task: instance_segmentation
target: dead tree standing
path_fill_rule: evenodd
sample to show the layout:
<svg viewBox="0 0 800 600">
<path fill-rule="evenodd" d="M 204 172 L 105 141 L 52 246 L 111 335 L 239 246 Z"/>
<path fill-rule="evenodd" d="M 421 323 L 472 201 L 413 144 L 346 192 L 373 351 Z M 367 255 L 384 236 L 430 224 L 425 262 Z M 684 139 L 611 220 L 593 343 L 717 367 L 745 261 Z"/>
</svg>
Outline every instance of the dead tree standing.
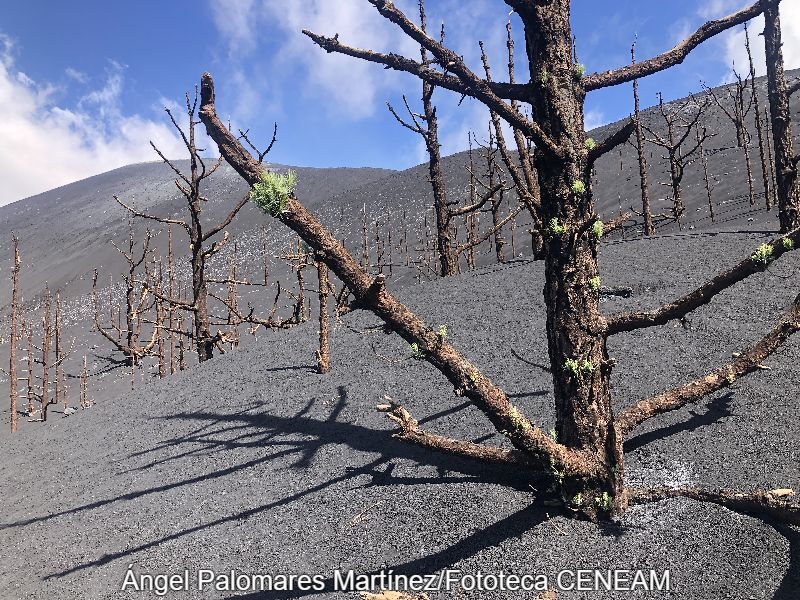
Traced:
<svg viewBox="0 0 800 600">
<path fill-rule="evenodd" d="M 704 127 L 700 137 L 700 142 L 686 150 L 684 144 L 697 124 L 708 103 L 698 103 L 692 98 L 669 109 L 664 104 L 662 96 L 659 92 L 659 111 L 666 123 L 667 131 L 666 137 L 656 132 L 650 126 L 642 125 L 652 137 L 646 140 L 665 149 L 667 154 L 664 158 L 668 160 L 670 169 L 670 182 L 662 184 L 671 186 L 673 203 L 673 217 L 679 224 L 685 210 L 682 194 L 682 182 L 686 167 L 694 162 L 693 156 L 699 149 L 700 143 L 710 137 Z M 695 107 L 694 114 L 687 118 L 683 115 L 692 103 Z M 679 127 L 683 129 L 682 133 L 678 132 Z"/>
<path fill-rule="evenodd" d="M 719 98 L 714 90 L 706 87 L 708 95 L 730 120 L 734 126 L 736 133 L 737 146 L 742 149 L 745 161 L 748 183 L 749 202 L 751 206 L 755 204 L 755 195 L 749 147 L 751 140 L 751 135 L 747 126 L 746 119 L 754 104 L 754 96 L 748 92 L 748 78 L 742 79 L 741 75 L 733 69 L 736 81 L 724 89 L 731 102 L 731 108 L 727 107 L 725 103 Z"/>
<path fill-rule="evenodd" d="M 272 190 L 256 187 L 255 201 L 268 213 L 299 234 L 313 250 L 324 253 L 324 260 L 365 309 L 370 309 L 414 348 L 415 353 L 446 375 L 458 394 L 467 397 L 513 445 L 511 450 L 425 432 L 404 407 L 391 401 L 379 406 L 399 427 L 394 437 L 431 449 L 549 475 L 558 498 L 574 515 L 604 521 L 625 510 L 629 502 L 650 502 L 676 496 L 702 497 L 704 501 L 761 512 L 799 524 L 800 507 L 780 495 L 761 492 L 734 495 L 688 488 L 636 490 L 624 488 L 623 440 L 636 426 L 657 415 L 688 405 L 758 369 L 759 364 L 800 327 L 800 297 L 762 340 L 707 376 L 653 398 L 644 399 L 616 416 L 612 410 L 610 377 L 615 363 L 608 352 L 607 338 L 618 333 L 664 324 L 682 317 L 797 246 L 800 230 L 774 240 L 689 294 L 654 311 L 603 316 L 599 310 L 598 240 L 603 228 L 596 215 L 591 190 L 591 170 L 596 160 L 627 139 L 633 125 L 588 149 L 582 120 L 585 93 L 628 82 L 676 65 L 699 43 L 762 12 L 761 1 L 726 18 L 707 23 L 670 51 L 637 64 L 587 76 L 572 57 L 569 0 L 506 0 L 524 23 L 532 82 L 513 85 L 490 82 L 477 76 L 457 54 L 421 30 L 390 0 L 369 0 L 378 11 L 449 68 L 446 74 L 405 57 L 345 46 L 338 38 L 304 32 L 325 50 L 340 52 L 408 72 L 447 88 L 477 98 L 523 132 L 534 144 L 543 218 L 549 225 L 545 245 L 545 290 L 548 344 L 555 399 L 557 441 L 531 422 L 505 393 L 454 348 L 442 328 L 430 327 L 391 294 L 382 275 L 371 277 L 301 203 L 290 186 Z M 260 164 L 248 154 L 216 114 L 213 81 L 209 73 L 203 75 L 200 117 L 226 160 L 251 186 L 259 186 L 266 176 Z M 531 104 L 531 118 L 515 110 L 504 100 L 513 97 Z"/>
<path fill-rule="evenodd" d="M 318 373 L 323 374 L 328 373 L 330 369 L 329 336 L 329 316 L 328 312 L 329 284 L 328 268 L 320 255 L 316 253 L 315 257 L 318 276 L 319 321 L 319 348 L 316 353 L 317 357 L 317 369 Z"/>
<path fill-rule="evenodd" d="M 789 233 L 800 226 L 800 180 L 798 180 L 798 166 L 800 155 L 794 152 L 788 88 L 784 68 L 779 10 L 780 0 L 762 0 L 765 23 L 764 33 L 766 56 L 769 105 L 773 139 L 780 227 L 781 233 Z"/>
<path fill-rule="evenodd" d="M 633 79 L 633 86 L 634 108 L 634 117 L 636 140 L 636 144 L 639 168 L 642 205 L 642 214 L 644 219 L 645 231 L 645 236 L 651 236 L 655 234 L 655 230 L 650 203 L 649 193 L 647 163 L 645 148 L 645 139 L 641 122 L 639 92 L 638 91 L 638 79 Z M 631 47 L 631 53 L 632 65 L 635 65 L 635 42 Z"/>
<path fill-rule="evenodd" d="M 239 211 L 248 201 L 248 194 L 241 198 L 224 219 L 206 230 L 201 218 L 203 204 L 208 200 L 201 193 L 202 182 L 211 176 L 221 164 L 221 157 L 208 169 L 197 147 L 195 138 L 196 112 L 198 98 L 196 90 L 194 100 L 190 99 L 189 94 L 185 94 L 185 103 L 188 120 L 188 134 L 177 122 L 169 108 L 165 110 L 189 153 L 190 170 L 187 176 L 151 142 L 153 149 L 176 175 L 175 184 L 186 200 L 189 213 L 189 220 L 169 219 L 142 213 L 124 203 L 115 195 L 115 200 L 133 215 L 163 223 L 182 227 L 189 236 L 190 263 L 192 274 L 192 301 L 188 302 L 156 292 L 157 298 L 168 303 L 171 310 L 175 308 L 192 313 L 194 325 L 190 340 L 194 342 L 199 362 L 213 358 L 214 346 L 221 342 L 221 333 L 211 334 L 208 306 L 208 290 L 206 278 L 206 263 L 228 243 L 228 233 L 223 231 L 233 220 Z M 270 150 L 277 136 L 277 127 L 273 133 L 272 142 L 264 152 L 257 152 L 261 161 Z M 219 233 L 224 233 L 222 238 L 210 244 L 206 243 Z M 242 139 L 249 143 L 246 132 L 240 132 Z"/>
<path fill-rule="evenodd" d="M 18 330 L 17 323 L 19 303 L 19 285 L 20 263 L 19 243 L 18 238 L 12 234 L 13 252 L 12 283 L 11 323 L 9 361 L 10 409 L 10 423 L 11 433 L 15 433 L 17 429 L 17 399 L 18 391 L 17 368 L 17 350 Z"/>
<path fill-rule="evenodd" d="M 749 79 L 750 83 L 752 100 L 754 108 L 756 129 L 759 147 L 759 153 L 761 164 L 763 185 L 767 210 L 770 210 L 775 204 L 773 183 L 765 145 L 764 126 L 761 119 L 762 111 L 755 80 L 756 74 L 751 50 L 749 32 L 747 23 L 744 24 L 745 36 L 745 45 L 748 57 L 749 65 Z"/>
<path fill-rule="evenodd" d="M 111 294 L 111 285 L 109 285 L 109 296 L 110 326 L 104 326 L 101 322 L 97 284 L 98 272 L 94 271 L 92 292 L 95 327 L 125 358 L 125 365 L 134 368 L 139 365 L 140 361 L 151 352 L 157 343 L 158 333 L 154 328 L 150 339 L 144 343 L 140 343 L 141 329 L 141 316 L 153 307 L 155 299 L 149 301 L 149 294 L 146 285 L 136 280 L 140 267 L 145 263 L 145 279 L 148 279 L 146 260 L 150 254 L 151 232 L 147 230 L 139 252 L 135 240 L 132 219 L 129 219 L 129 231 L 127 248 L 123 249 L 112 243 L 128 264 L 128 269 L 124 276 L 126 305 L 124 329 L 119 321 L 122 311 L 118 310 L 118 322 L 114 322 Z"/>
</svg>

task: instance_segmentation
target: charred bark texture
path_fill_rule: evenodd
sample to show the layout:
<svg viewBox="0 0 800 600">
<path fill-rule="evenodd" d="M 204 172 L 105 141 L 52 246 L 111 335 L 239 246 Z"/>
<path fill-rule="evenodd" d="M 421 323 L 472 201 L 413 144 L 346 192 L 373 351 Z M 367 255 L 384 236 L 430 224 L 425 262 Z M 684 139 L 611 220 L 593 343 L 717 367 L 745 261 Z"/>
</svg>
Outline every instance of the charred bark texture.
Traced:
<svg viewBox="0 0 800 600">
<path fill-rule="evenodd" d="M 781 233 L 786 233 L 800 227 L 800 183 L 798 179 L 798 157 L 794 152 L 788 89 L 784 68 L 779 10 L 780 0 L 762 0 L 765 23 L 764 33 L 767 69 L 768 93 L 773 140 L 780 227 Z"/>
</svg>

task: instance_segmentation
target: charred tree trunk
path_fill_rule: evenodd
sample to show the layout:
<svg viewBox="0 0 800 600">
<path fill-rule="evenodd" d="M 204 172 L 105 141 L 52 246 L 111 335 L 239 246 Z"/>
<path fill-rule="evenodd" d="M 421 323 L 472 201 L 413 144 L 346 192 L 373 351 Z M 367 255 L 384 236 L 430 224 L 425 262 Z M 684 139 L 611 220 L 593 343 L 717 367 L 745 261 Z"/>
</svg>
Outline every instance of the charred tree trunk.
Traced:
<svg viewBox="0 0 800 600">
<path fill-rule="evenodd" d="M 329 311 L 328 307 L 329 289 L 329 278 L 327 265 L 323 262 L 322 257 L 318 255 L 316 263 L 318 274 L 319 323 L 319 348 L 317 351 L 317 372 L 323 374 L 330 372 L 329 343 Z"/>
<path fill-rule="evenodd" d="M 43 309 L 44 311 L 42 322 L 42 337 L 41 358 L 42 370 L 40 402 L 41 406 L 41 420 L 45 422 L 47 418 L 48 406 L 50 403 L 49 391 L 50 383 L 50 352 L 52 331 L 51 318 L 52 306 L 50 290 L 46 287 L 45 292 L 45 296 Z"/>
<path fill-rule="evenodd" d="M 529 3 L 519 12 L 525 27 L 526 47 L 532 83 L 530 103 L 537 122 L 545 134 L 564 150 L 562 158 L 537 146 L 534 156 L 538 175 L 543 220 L 551 225 L 545 244 L 545 295 L 548 346 L 556 403 L 556 430 L 558 442 L 570 448 L 592 454 L 604 467 L 601 473 L 590 477 L 566 476 L 561 483 L 561 495 L 577 511 L 593 519 L 603 518 L 623 508 L 623 480 L 624 468 L 621 443 L 614 426 L 610 390 L 611 367 L 599 311 L 599 297 L 589 281 L 598 276 L 598 240 L 592 233 L 592 224 L 596 219 L 584 131 L 583 108 L 585 94 L 580 75 L 572 58 L 569 0 L 554 0 L 548 4 Z"/>
<path fill-rule="evenodd" d="M 749 71 L 751 92 L 755 115 L 755 121 L 758 141 L 764 191 L 767 210 L 770 210 L 774 203 L 773 193 L 774 193 L 767 154 L 765 147 L 764 127 L 761 118 L 762 111 L 755 80 L 756 74 L 751 50 L 749 32 L 747 24 L 745 22 L 745 43 L 749 64 Z"/>
<path fill-rule="evenodd" d="M 645 141 L 641 123 L 639 93 L 638 92 L 638 79 L 633 80 L 634 111 L 635 129 L 638 161 L 639 167 L 642 208 L 646 236 L 651 236 L 655 234 L 655 228 L 653 223 L 652 212 L 650 204 L 647 165 L 647 161 L 645 151 Z M 631 48 L 631 54 L 632 64 L 635 64 L 635 43 Z"/>
<path fill-rule="evenodd" d="M 15 433 L 17 429 L 17 399 L 18 391 L 17 368 L 17 357 L 18 329 L 17 325 L 19 302 L 19 287 L 20 257 L 18 239 L 15 235 L 12 235 L 13 249 L 12 286 L 11 321 L 9 360 L 10 412 L 10 423 L 11 433 Z"/>
<path fill-rule="evenodd" d="M 785 233 L 800 227 L 800 183 L 798 179 L 798 156 L 794 152 L 788 90 L 784 68 L 779 10 L 780 0 L 762 0 L 765 23 L 764 33 L 767 69 L 768 92 L 774 149 L 780 228 L 781 232 Z"/>
<path fill-rule="evenodd" d="M 29 417 L 34 415 L 35 410 L 34 401 L 35 401 L 34 378 L 34 355 L 33 332 L 33 325 L 30 321 L 27 325 L 27 358 L 26 362 L 27 368 L 27 388 L 26 392 L 27 400 L 27 404 L 26 411 Z"/>
<path fill-rule="evenodd" d="M 712 223 L 715 221 L 715 214 L 712 195 L 712 186 L 708 166 L 708 161 L 705 152 L 704 144 L 700 134 L 699 130 L 696 130 L 696 136 L 699 146 L 699 150 L 704 177 L 705 189 L 707 193 L 707 198 L 709 213 Z"/>
</svg>

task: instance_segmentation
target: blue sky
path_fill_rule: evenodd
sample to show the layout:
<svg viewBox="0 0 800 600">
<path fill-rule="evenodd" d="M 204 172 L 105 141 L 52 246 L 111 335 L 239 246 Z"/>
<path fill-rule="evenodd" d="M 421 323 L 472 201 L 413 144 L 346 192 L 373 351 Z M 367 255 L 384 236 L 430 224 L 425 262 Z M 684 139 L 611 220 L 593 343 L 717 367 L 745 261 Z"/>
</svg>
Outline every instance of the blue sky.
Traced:
<svg viewBox="0 0 800 600">
<path fill-rule="evenodd" d="M 303 27 L 329 36 L 337 32 L 344 43 L 418 57 L 418 50 L 397 28 L 382 19 L 366 0 L 190 0 L 121 2 L 81 1 L 69 3 L 31 0 L 9 4 L 0 17 L 0 135 L 4 140 L 0 154 L 0 205 L 129 163 L 157 159 L 148 143 L 151 139 L 169 156 L 181 159 L 185 155 L 162 109 L 167 105 L 179 112 L 184 91 L 193 89 L 205 69 L 215 74 L 219 111 L 237 127 L 250 129 L 253 140 L 268 141 L 273 121 L 278 121 L 279 137 L 270 160 L 294 165 L 408 167 L 426 159 L 419 138 L 397 125 L 384 106 L 387 99 L 399 107 L 403 93 L 416 103 L 421 85 L 411 76 L 386 71 L 379 66 L 324 52 L 299 32 Z M 666 50 L 709 18 L 723 16 L 750 3 L 745 0 L 674 0 L 670 2 L 643 2 L 639 0 L 573 0 L 573 23 L 580 59 L 590 72 L 627 64 L 631 42 L 638 35 L 638 56 L 642 59 Z M 505 24 L 510 10 L 501 0 L 427 0 L 430 28 L 446 23 L 447 43 L 479 70 L 478 39 L 486 42 L 497 79 L 505 63 Z M 699 89 L 701 80 L 716 85 L 729 77 L 731 60 L 745 67 L 740 29 L 706 42 L 679 67 L 641 81 L 642 104 L 653 105 L 659 90 L 670 100 Z M 477 102 L 466 100 L 458 107 L 458 97 L 442 89 L 435 94 L 441 121 L 441 138 L 446 154 L 466 148 L 468 130 L 485 136 L 488 114 Z M 591 93 L 586 103 L 587 127 L 626 117 L 633 108 L 629 83 L 614 89 Z M 786 0 L 782 9 L 787 67 L 800 67 L 800 2 Z M 409 15 L 416 15 L 413 0 L 396 1 Z M 764 72 L 760 37 L 752 36 L 759 53 L 759 71 Z M 523 66 L 524 44 L 517 43 L 517 64 Z M 519 40 L 520 24 L 512 19 Z"/>
</svg>

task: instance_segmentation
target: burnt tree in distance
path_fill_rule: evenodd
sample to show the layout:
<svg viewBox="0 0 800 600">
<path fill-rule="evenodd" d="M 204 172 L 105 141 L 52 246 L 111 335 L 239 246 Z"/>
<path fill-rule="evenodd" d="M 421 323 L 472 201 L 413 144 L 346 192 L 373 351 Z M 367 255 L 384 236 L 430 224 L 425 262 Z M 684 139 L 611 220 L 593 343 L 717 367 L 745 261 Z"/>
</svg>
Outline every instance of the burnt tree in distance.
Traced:
<svg viewBox="0 0 800 600">
<path fill-rule="evenodd" d="M 18 328 L 17 323 L 19 303 L 19 283 L 20 263 L 19 242 L 17 236 L 12 234 L 13 253 L 12 282 L 11 323 L 9 359 L 9 369 L 8 373 L 9 377 L 10 392 L 10 425 L 11 433 L 15 433 L 17 429 L 17 399 L 18 391 L 17 368 L 17 352 Z"/>
<path fill-rule="evenodd" d="M 198 97 L 196 89 L 193 101 L 185 94 L 188 134 L 178 123 L 169 108 L 165 110 L 189 153 L 190 169 L 187 176 L 151 142 L 151 146 L 159 156 L 176 174 L 175 184 L 186 200 L 189 214 L 188 220 L 172 219 L 141 213 L 115 196 L 115 200 L 133 215 L 170 225 L 181 226 L 189 236 L 190 263 L 192 274 L 192 297 L 190 302 L 154 291 L 157 298 L 169 304 L 169 311 L 176 309 L 191 312 L 193 319 L 193 329 L 189 335 L 194 343 L 199 361 L 203 362 L 213 357 L 214 347 L 223 340 L 221 332 L 212 335 L 208 306 L 208 283 L 206 279 L 206 263 L 228 243 L 228 233 L 224 231 L 247 202 L 247 195 L 240 199 L 222 221 L 207 228 L 201 217 L 203 205 L 208 199 L 201 194 L 202 182 L 210 177 L 221 164 L 221 157 L 208 169 L 200 154 L 201 150 L 197 148 L 195 139 L 196 113 Z M 207 242 L 222 232 L 222 238 L 209 244 Z M 261 161 L 271 148 L 272 144 L 260 155 Z M 272 135 L 274 143 L 277 129 Z M 247 139 L 243 132 L 242 138 Z"/>
<path fill-rule="evenodd" d="M 441 157 L 441 146 L 439 142 L 437 109 L 431 100 L 436 86 L 426 80 L 422 80 L 422 101 L 424 114 L 415 113 L 409 105 L 407 99 L 403 96 L 404 103 L 411 120 L 409 122 L 400 117 L 391 104 L 387 103 L 390 112 L 401 125 L 421 136 L 424 140 L 429 158 L 429 177 L 433 192 L 433 203 L 436 221 L 436 244 L 439 261 L 439 274 L 443 276 L 453 275 L 458 272 L 459 255 L 472 246 L 457 247 L 453 225 L 453 218 L 478 210 L 491 199 L 494 204 L 494 198 L 501 186 L 491 186 L 478 202 L 465 207 L 455 208 L 448 202 Z M 429 59 L 428 51 L 424 45 L 420 45 L 421 63 L 430 67 L 437 65 L 437 61 Z M 419 0 L 420 29 L 426 32 L 427 22 L 423 0 Z M 444 27 L 439 38 L 444 41 Z"/>
<path fill-rule="evenodd" d="M 762 111 L 756 83 L 755 84 L 756 73 L 751 49 L 749 31 L 747 23 L 744 24 L 745 36 L 745 46 L 748 57 L 749 67 L 749 75 L 752 99 L 755 112 L 755 119 L 762 173 L 762 177 L 767 210 L 770 210 L 775 203 L 774 198 L 774 187 L 770 168 L 770 164 L 765 145 L 766 143 L 764 131 L 764 125 L 761 117 Z"/>
<path fill-rule="evenodd" d="M 726 105 L 717 95 L 713 89 L 706 87 L 708 95 L 730 120 L 734 126 L 736 133 L 738 147 L 742 149 L 745 160 L 748 183 L 749 201 L 751 206 L 755 204 L 755 194 L 749 148 L 751 137 L 746 121 L 747 116 L 753 108 L 755 96 L 751 92 L 753 88 L 748 85 L 748 78 L 743 79 L 737 71 L 733 69 L 735 82 L 723 89 L 731 101 L 730 110 Z M 767 197 L 767 205 L 769 205 L 769 198 Z M 751 91 L 748 95 L 748 87 Z"/>
<path fill-rule="evenodd" d="M 701 145 L 709 136 L 704 127 L 696 144 L 686 149 L 684 145 L 700 119 L 707 104 L 696 104 L 694 100 L 689 99 L 670 109 L 664 105 L 662 96 L 659 92 L 659 111 L 667 126 L 667 133 L 664 137 L 648 126 L 643 126 L 652 137 L 646 140 L 665 149 L 670 171 L 670 182 L 662 185 L 669 185 L 672 189 L 673 211 L 673 217 L 680 225 L 680 220 L 685 211 L 683 196 L 682 183 L 686 167 L 693 163 L 695 159 L 694 155 L 699 149 Z M 684 113 L 691 103 L 696 105 L 695 113 L 689 119 L 685 118 Z M 679 133 L 678 128 L 683 128 L 683 132 Z"/>
<path fill-rule="evenodd" d="M 417 27 L 391 1 L 370 0 L 377 10 L 448 67 L 448 75 L 404 57 L 348 47 L 337 39 L 306 32 L 319 46 L 416 74 L 441 86 L 479 99 L 535 142 L 534 158 L 541 192 L 541 208 L 548 227 L 544 243 L 548 346 L 556 400 L 557 442 L 526 418 L 505 393 L 447 342 L 446 332 L 428 326 L 386 289 L 384 276 L 371 277 L 301 203 L 292 190 L 265 197 L 261 207 L 294 231 L 314 250 L 324 254 L 324 261 L 354 295 L 362 308 L 371 310 L 450 380 L 459 395 L 467 396 L 512 443 L 513 451 L 425 432 L 403 407 L 391 402 L 378 407 L 401 427 L 396 437 L 430 449 L 541 472 L 550 477 L 566 508 L 589 519 L 606 519 L 624 510 L 629 500 L 646 501 L 664 498 L 657 490 L 624 490 L 623 436 L 650 417 L 693 402 L 759 368 L 760 363 L 800 327 L 800 297 L 762 341 L 740 354 L 739 358 L 701 380 L 635 404 L 616 420 L 612 411 L 610 378 L 614 363 L 605 345 L 610 335 L 661 324 L 683 316 L 712 300 L 717 294 L 792 250 L 800 239 L 800 229 L 763 245 L 753 254 L 685 296 L 654 311 L 604 317 L 599 311 L 597 250 L 602 226 L 594 211 L 589 176 L 595 159 L 624 141 L 633 129 L 632 123 L 599 144 L 587 146 L 583 129 L 583 101 L 587 91 L 631 81 L 677 64 L 700 42 L 761 12 L 760 2 L 731 16 L 707 23 L 670 51 L 632 66 L 587 76 L 572 61 L 569 1 L 505 0 L 524 22 L 531 82 L 526 84 L 500 84 L 479 78 L 460 57 Z M 203 75 L 200 117 L 226 160 L 252 186 L 260 185 L 266 173 L 217 117 L 212 77 Z M 776 492 L 737 495 L 742 510 L 768 510 L 789 520 L 800 518 L 800 508 Z M 533 118 L 528 118 L 504 101 L 513 98 L 531 104 Z M 709 501 L 726 502 L 727 495 L 709 492 L 703 497 Z M 698 496 L 697 489 L 669 490 L 672 495 Z"/>
<path fill-rule="evenodd" d="M 136 278 L 138 270 L 146 260 L 151 251 L 150 245 L 153 235 L 148 229 L 141 245 L 141 253 L 137 250 L 134 234 L 132 219 L 130 219 L 127 249 L 120 248 L 113 241 L 112 244 L 127 262 L 128 269 L 124 276 L 126 305 L 125 312 L 125 326 L 114 321 L 110 295 L 111 291 L 109 286 L 110 326 L 105 326 L 101 323 L 100 306 L 97 290 L 98 273 L 95 269 L 93 280 L 92 295 L 94 307 L 94 319 L 96 330 L 104 336 L 120 352 L 125 356 L 125 366 L 136 367 L 144 357 L 151 353 L 157 342 L 157 331 L 153 330 L 151 338 L 144 343 L 140 343 L 141 327 L 141 315 L 152 308 L 152 302 L 148 305 L 148 294 L 143 286 L 139 286 Z"/>
<path fill-rule="evenodd" d="M 645 141 L 641 121 L 638 79 L 633 79 L 634 116 L 637 152 L 640 177 L 640 186 L 642 202 L 642 214 L 644 219 L 645 233 L 646 236 L 651 236 L 655 234 L 655 230 L 650 203 L 648 182 L 647 161 L 645 151 Z M 632 64 L 635 64 L 635 42 L 631 47 L 631 54 Z"/>
<path fill-rule="evenodd" d="M 767 71 L 768 95 L 774 150 L 776 184 L 779 210 L 780 232 L 786 233 L 800 227 L 800 180 L 798 180 L 798 166 L 800 155 L 794 152 L 789 101 L 789 93 L 784 68 L 779 10 L 780 0 L 762 0 L 765 25 L 764 31 Z"/>
</svg>

